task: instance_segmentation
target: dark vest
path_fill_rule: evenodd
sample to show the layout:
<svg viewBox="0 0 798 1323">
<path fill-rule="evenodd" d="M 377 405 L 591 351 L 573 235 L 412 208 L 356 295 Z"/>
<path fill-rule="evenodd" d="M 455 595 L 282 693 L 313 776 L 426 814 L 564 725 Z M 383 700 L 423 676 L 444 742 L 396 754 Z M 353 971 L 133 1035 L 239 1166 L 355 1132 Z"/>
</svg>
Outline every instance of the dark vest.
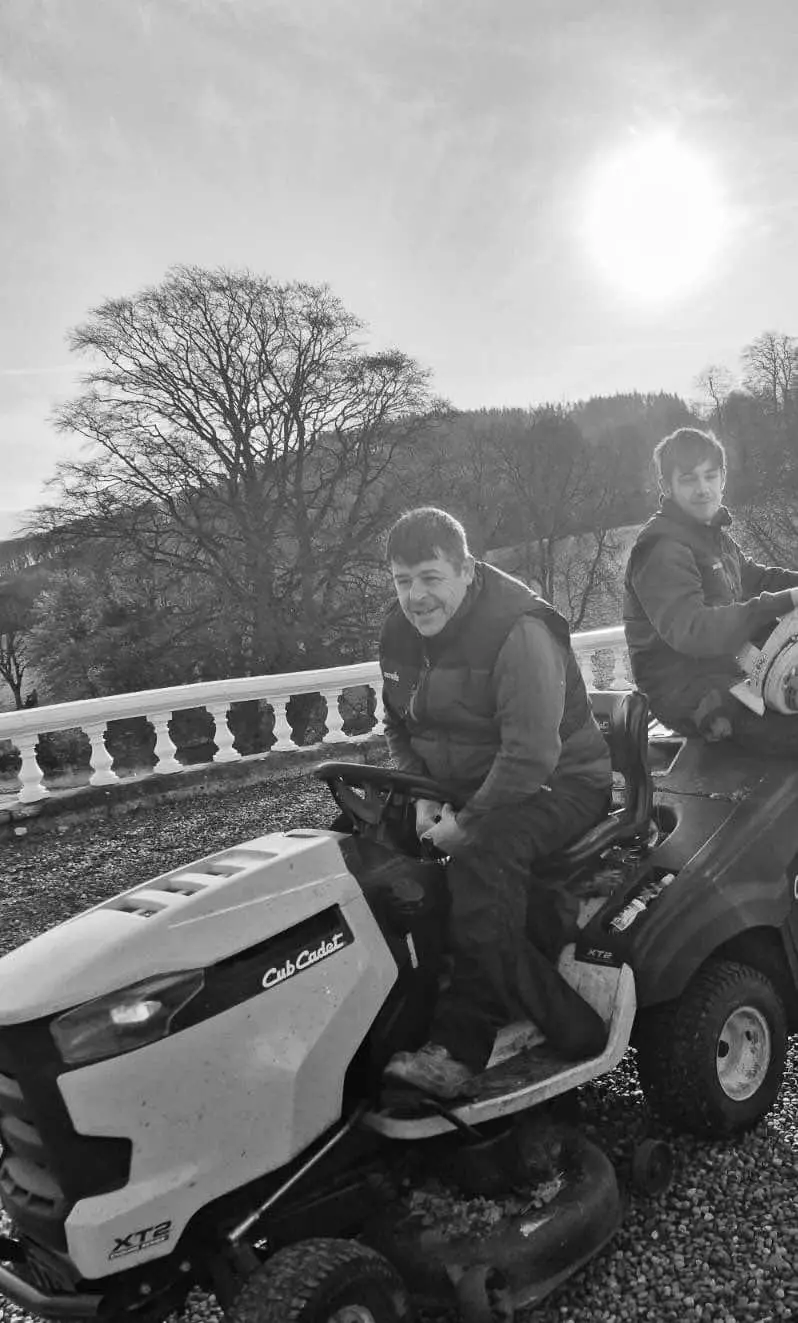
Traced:
<svg viewBox="0 0 798 1323">
<path fill-rule="evenodd" d="M 382 631 L 380 658 L 386 695 L 412 735 L 451 735 L 457 742 L 482 746 L 497 744 L 498 728 L 492 678 L 498 655 L 514 625 L 525 615 L 541 620 L 566 651 L 566 693 L 564 711 L 559 731 L 562 742 L 587 722 L 590 710 L 586 690 L 571 644 L 568 623 L 552 606 L 519 581 L 490 565 L 478 563 L 473 587 L 463 606 L 438 635 L 425 640 L 404 616 L 397 602 L 389 613 Z M 535 673 L 529 673 L 528 683 L 535 684 Z"/>
</svg>

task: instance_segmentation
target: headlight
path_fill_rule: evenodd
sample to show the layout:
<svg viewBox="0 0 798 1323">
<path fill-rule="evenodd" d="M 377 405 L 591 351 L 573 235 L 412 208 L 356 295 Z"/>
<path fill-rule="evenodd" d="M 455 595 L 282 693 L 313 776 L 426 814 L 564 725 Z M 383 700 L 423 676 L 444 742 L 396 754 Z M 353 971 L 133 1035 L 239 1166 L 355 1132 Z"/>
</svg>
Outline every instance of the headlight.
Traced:
<svg viewBox="0 0 798 1323">
<path fill-rule="evenodd" d="M 57 1017 L 51 1024 L 50 1029 L 63 1061 L 69 1065 L 85 1064 L 125 1053 L 164 1038 L 170 1033 L 173 1019 L 204 987 L 204 975 L 201 969 L 178 974 L 155 977 L 88 1002 Z"/>
</svg>

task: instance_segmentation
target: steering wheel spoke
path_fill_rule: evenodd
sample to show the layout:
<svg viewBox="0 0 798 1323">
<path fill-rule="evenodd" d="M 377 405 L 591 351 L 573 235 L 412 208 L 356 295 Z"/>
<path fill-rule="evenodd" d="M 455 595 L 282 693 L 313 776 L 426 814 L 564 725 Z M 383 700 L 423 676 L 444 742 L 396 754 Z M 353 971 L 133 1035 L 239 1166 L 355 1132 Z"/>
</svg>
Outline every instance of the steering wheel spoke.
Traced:
<svg viewBox="0 0 798 1323">
<path fill-rule="evenodd" d="M 364 787 L 362 795 L 358 793 L 357 789 L 337 778 L 328 782 L 331 793 L 339 806 L 353 818 L 370 825 L 376 825 L 381 821 L 387 800 L 372 786 Z"/>
</svg>

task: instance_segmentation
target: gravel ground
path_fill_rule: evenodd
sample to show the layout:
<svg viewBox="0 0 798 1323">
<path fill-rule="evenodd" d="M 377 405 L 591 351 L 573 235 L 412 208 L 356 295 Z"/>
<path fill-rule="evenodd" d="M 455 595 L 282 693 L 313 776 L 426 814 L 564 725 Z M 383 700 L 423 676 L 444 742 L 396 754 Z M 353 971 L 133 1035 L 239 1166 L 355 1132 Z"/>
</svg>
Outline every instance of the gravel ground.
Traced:
<svg viewBox="0 0 798 1323">
<path fill-rule="evenodd" d="M 623 1227 L 609 1248 L 528 1317 L 538 1323 L 601 1323 L 715 1320 L 719 1323 L 767 1323 L 798 1318 L 798 1165 L 798 1052 L 794 1047 L 779 1104 L 765 1122 L 734 1146 L 701 1143 L 672 1135 L 678 1169 L 671 1189 L 657 1200 L 632 1199 Z M 0 846 L 0 954 L 77 911 L 168 868 L 252 836 L 302 825 L 324 825 L 333 815 L 327 791 L 300 769 L 283 772 L 265 785 L 247 787 L 216 798 L 143 809 L 102 826 L 75 827 L 63 834 L 23 839 Z M 650 1118 L 637 1082 L 633 1052 L 612 1075 L 580 1091 L 579 1110 L 584 1128 L 624 1170 L 634 1142 L 648 1133 L 664 1134 Z M 186 1312 L 187 1323 L 219 1317 L 213 1300 L 198 1296 Z M 0 1323 L 27 1323 L 27 1315 L 0 1301 Z"/>
</svg>

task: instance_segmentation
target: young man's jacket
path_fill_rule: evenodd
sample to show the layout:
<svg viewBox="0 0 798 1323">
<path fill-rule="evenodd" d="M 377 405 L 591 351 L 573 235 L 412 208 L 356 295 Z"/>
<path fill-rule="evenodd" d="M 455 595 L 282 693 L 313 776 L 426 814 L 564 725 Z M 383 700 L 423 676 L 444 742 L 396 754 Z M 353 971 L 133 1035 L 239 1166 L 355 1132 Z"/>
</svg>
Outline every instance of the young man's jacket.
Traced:
<svg viewBox="0 0 798 1323">
<path fill-rule="evenodd" d="M 728 530 L 732 518 L 724 506 L 707 526 L 687 515 L 671 499 L 665 499 L 659 512 L 642 528 L 631 551 L 625 575 L 623 617 L 630 662 L 636 685 L 648 696 L 654 714 L 688 734 L 729 701 L 727 689 L 743 675 L 735 656 L 744 645 L 793 608 L 788 588 L 798 585 L 798 572 L 766 567 L 745 556 Z"/>
<path fill-rule="evenodd" d="M 467 801 L 457 820 L 466 830 L 487 812 L 526 800 L 545 786 L 556 789 L 558 778 L 579 779 L 593 787 L 610 789 L 611 771 L 607 745 L 594 720 L 564 618 L 521 582 L 489 565 L 477 561 L 474 580 L 457 612 L 438 635 L 424 639 L 395 603 L 384 624 L 380 644 L 386 734 L 391 753 L 401 770 L 415 771 L 446 783 Z"/>
</svg>

